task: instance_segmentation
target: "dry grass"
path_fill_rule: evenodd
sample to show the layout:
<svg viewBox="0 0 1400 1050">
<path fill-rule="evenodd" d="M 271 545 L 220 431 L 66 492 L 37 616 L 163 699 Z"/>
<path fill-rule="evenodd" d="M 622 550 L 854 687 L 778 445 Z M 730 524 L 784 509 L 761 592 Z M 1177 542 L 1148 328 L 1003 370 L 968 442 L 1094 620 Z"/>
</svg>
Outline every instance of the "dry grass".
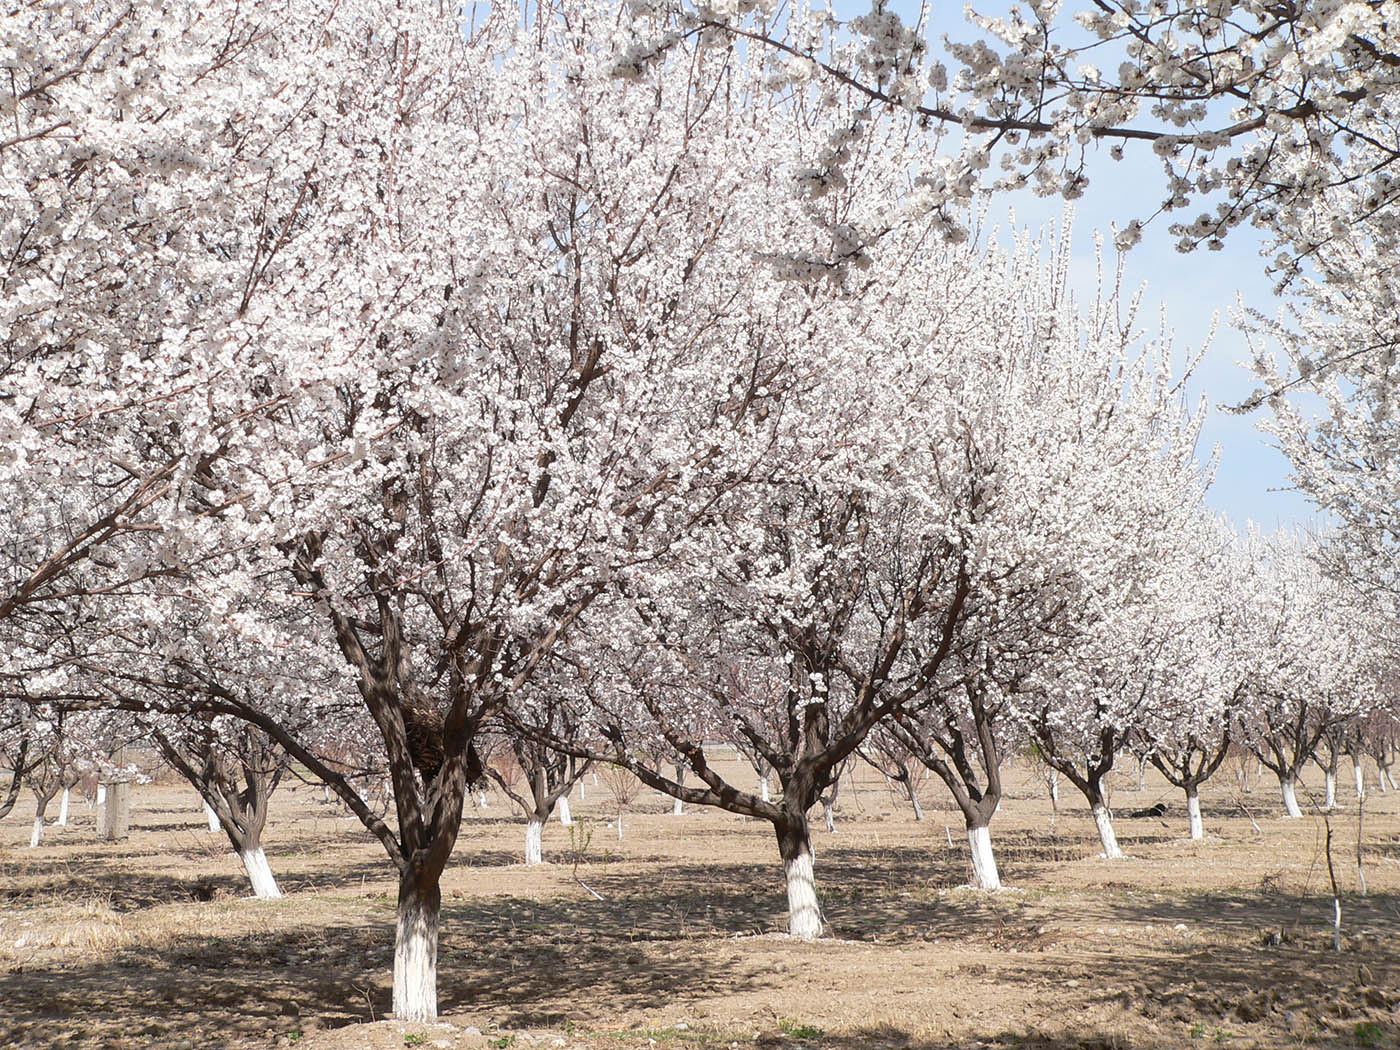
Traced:
<svg viewBox="0 0 1400 1050">
<path fill-rule="evenodd" d="M 775 845 L 766 826 L 708 810 L 670 816 L 667 801 L 645 794 L 633 803 L 621 843 L 609 828 L 612 794 L 590 780 L 573 810 L 594 829 L 579 872 L 602 902 L 574 882 L 567 828 L 547 827 L 544 867 L 519 866 L 524 824 L 498 795 L 487 810 L 471 809 L 445 889 L 439 992 L 448 1027 L 413 1031 L 381 1020 L 388 1009 L 395 879 L 375 841 L 306 786 L 277 795 L 267 846 L 287 899 L 271 903 L 248 900 L 242 871 L 218 835 L 209 834 L 192 791 L 154 784 L 136 792 L 131 840 L 116 846 L 96 843 L 91 811 L 75 806 L 75 826 L 51 829 L 39 850 L 25 848 L 31 815 L 17 810 L 0 830 L 0 1046 L 117 1050 L 139 1047 L 517 1047 L 786 1047 L 1165 1047 L 1400 1046 L 1400 795 L 1376 796 L 1366 804 L 1368 898 L 1357 897 L 1354 867 L 1343 857 L 1345 951 L 1332 953 L 1319 820 L 1282 821 L 1267 784 L 1245 797 L 1223 779 L 1205 796 L 1207 842 L 1185 841 L 1183 805 L 1155 778 L 1139 794 L 1134 775 L 1116 785 L 1120 812 L 1165 799 L 1174 809 L 1164 820 L 1119 820 L 1128 861 L 1101 862 L 1087 813 L 1066 795 L 1057 821 L 1028 771 L 1018 770 L 992 834 L 1009 891 L 991 896 L 966 890 L 967 848 L 957 818 L 933 783 L 920 788 L 929 818 L 916 825 L 906 804 L 871 776 L 842 794 L 838 835 L 816 831 L 817 869 L 831 938 L 809 946 L 779 936 L 785 910 Z M 1355 804 L 1333 819 L 1349 857 Z"/>
</svg>

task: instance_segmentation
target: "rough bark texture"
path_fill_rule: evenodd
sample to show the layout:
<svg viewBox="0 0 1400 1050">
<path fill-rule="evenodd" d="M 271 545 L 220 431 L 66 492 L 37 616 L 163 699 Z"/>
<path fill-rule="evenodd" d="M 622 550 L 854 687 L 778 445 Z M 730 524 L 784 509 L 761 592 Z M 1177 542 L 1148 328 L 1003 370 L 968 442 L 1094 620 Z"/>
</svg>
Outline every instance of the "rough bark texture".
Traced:
<svg viewBox="0 0 1400 1050">
<path fill-rule="evenodd" d="M 557 810 L 559 823 L 564 826 L 571 826 L 574 822 L 571 815 L 571 809 L 568 797 L 566 795 L 559 798 L 557 804 Z"/>
<path fill-rule="evenodd" d="M 60 811 L 58 817 L 55 822 L 55 826 L 67 826 L 70 800 L 71 788 L 65 787 L 62 792 L 60 803 Z"/>
</svg>

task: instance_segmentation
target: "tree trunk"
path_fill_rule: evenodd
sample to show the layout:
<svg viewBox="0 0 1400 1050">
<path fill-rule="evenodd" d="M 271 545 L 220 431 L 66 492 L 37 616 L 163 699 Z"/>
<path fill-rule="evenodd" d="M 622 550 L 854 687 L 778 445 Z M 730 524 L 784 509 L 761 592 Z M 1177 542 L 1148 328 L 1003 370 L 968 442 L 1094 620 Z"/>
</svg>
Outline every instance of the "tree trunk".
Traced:
<svg viewBox="0 0 1400 1050">
<path fill-rule="evenodd" d="M 254 897 L 258 899 L 279 899 L 283 896 L 278 887 L 263 848 L 259 845 L 246 849 L 240 853 L 240 859 L 249 878 Z"/>
<path fill-rule="evenodd" d="M 677 785 L 684 786 L 686 767 L 680 763 L 674 764 L 675 781 Z M 684 811 L 683 808 L 683 801 L 679 798 L 674 798 L 672 806 L 672 815 L 682 815 Z"/>
<path fill-rule="evenodd" d="M 532 816 L 527 823 L 525 842 L 525 863 L 527 867 L 542 864 L 542 839 L 543 821 L 536 816 Z"/>
<path fill-rule="evenodd" d="M 822 804 L 823 810 L 823 817 L 826 829 L 828 833 L 835 833 L 836 829 L 834 817 L 834 808 L 830 801 L 823 800 Z"/>
<path fill-rule="evenodd" d="M 221 829 L 220 822 L 216 812 L 212 806 L 206 801 L 203 806 L 207 824 L 207 828 L 210 833 L 218 833 Z"/>
<path fill-rule="evenodd" d="M 61 826 L 66 827 L 68 823 L 68 818 L 70 798 L 70 788 L 65 787 L 61 795 L 59 816 L 55 822 L 55 826 Z"/>
<path fill-rule="evenodd" d="M 1335 769 L 1329 767 L 1325 772 L 1325 793 L 1324 808 L 1330 811 L 1336 808 L 1336 789 L 1337 779 Z"/>
<path fill-rule="evenodd" d="M 780 853 L 784 864 L 789 912 L 789 935 L 805 940 L 814 940 L 822 934 L 822 923 L 815 883 L 813 857 L 808 826 L 805 817 L 799 817 L 777 826 Z"/>
<path fill-rule="evenodd" d="M 968 826 L 967 832 L 971 851 L 973 874 L 972 883 L 975 888 L 981 890 L 994 890 L 1002 888 L 992 848 L 988 825 Z"/>
<path fill-rule="evenodd" d="M 440 907 L 440 890 L 436 878 L 427 886 L 420 885 L 411 869 L 400 878 L 395 946 L 392 1009 L 394 1017 L 401 1022 L 431 1022 L 437 1020 L 437 995 L 436 980 Z"/>
<path fill-rule="evenodd" d="M 574 822 L 571 815 L 570 803 L 567 795 L 560 797 L 557 803 L 557 808 L 559 823 L 563 826 L 571 826 Z"/>
<path fill-rule="evenodd" d="M 1115 833 L 1111 821 L 1111 816 L 1107 806 L 1100 802 L 1091 807 L 1092 814 L 1103 848 L 1103 857 L 1107 859 L 1122 859 L 1123 854 L 1117 842 Z"/>
<path fill-rule="evenodd" d="M 483 789 L 478 792 L 478 801 L 479 807 L 483 809 L 488 808 L 488 798 L 486 789 Z M 580 785 L 580 794 L 582 799 L 582 788 Z"/>
<path fill-rule="evenodd" d="M 764 775 L 760 777 L 760 798 L 762 802 L 767 803 L 771 801 L 768 776 Z"/>
<path fill-rule="evenodd" d="M 1204 838 L 1202 819 L 1198 791 L 1195 787 L 1187 787 L 1186 792 L 1187 808 L 1190 830 L 1189 834 L 1192 840 L 1199 840 Z"/>
<path fill-rule="evenodd" d="M 1145 789 L 1145 780 L 1147 764 L 1147 759 L 1144 757 L 1139 757 L 1138 762 L 1138 776 L 1137 791 L 1142 793 Z"/>
<path fill-rule="evenodd" d="M 43 835 L 43 818 L 42 814 L 36 814 L 32 827 L 30 840 L 29 844 L 30 848 L 36 848 L 41 844 Z"/>
<path fill-rule="evenodd" d="M 99 783 L 96 796 L 96 806 L 100 807 L 106 804 L 107 791 L 107 787 L 105 783 Z"/>
<path fill-rule="evenodd" d="M 924 815 L 919 801 L 913 791 L 911 786 L 909 793 L 909 800 L 912 806 L 915 821 L 918 822 L 924 820 Z"/>
<path fill-rule="evenodd" d="M 103 841 L 111 842 L 124 841 L 129 835 L 130 805 L 130 783 L 125 780 L 99 787 L 99 795 L 103 800 L 99 828 L 99 838 Z"/>
<path fill-rule="evenodd" d="M 1291 777 L 1280 777 L 1281 794 L 1287 817 L 1292 818 L 1301 818 L 1303 814 L 1296 797 L 1295 779 Z"/>
<path fill-rule="evenodd" d="M 1365 791 L 1365 776 L 1360 757 L 1353 755 L 1352 761 L 1354 776 L 1354 781 L 1356 798 L 1360 801 L 1364 801 L 1366 796 Z"/>
</svg>

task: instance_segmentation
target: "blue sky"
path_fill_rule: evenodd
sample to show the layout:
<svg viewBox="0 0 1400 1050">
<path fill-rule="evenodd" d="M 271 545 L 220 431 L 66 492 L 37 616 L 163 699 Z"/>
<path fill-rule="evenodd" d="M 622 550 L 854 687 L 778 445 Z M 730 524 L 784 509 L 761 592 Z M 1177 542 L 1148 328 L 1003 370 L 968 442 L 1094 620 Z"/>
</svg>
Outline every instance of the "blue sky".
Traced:
<svg viewBox="0 0 1400 1050">
<path fill-rule="evenodd" d="M 1251 520 L 1266 529 L 1315 523 L 1317 516 L 1311 504 L 1289 486 L 1287 461 L 1256 427 L 1263 415 L 1237 416 L 1220 411 L 1219 405 L 1240 403 L 1253 387 L 1248 370 L 1240 364 L 1250 356 L 1243 336 L 1231 327 L 1229 318 L 1239 296 L 1249 306 L 1272 316 L 1279 306 L 1259 255 L 1260 239 L 1252 229 L 1236 229 L 1219 252 L 1178 253 L 1167 230 L 1170 218 L 1161 215 L 1144 230 L 1142 242 L 1128 254 L 1125 267 L 1125 293 L 1147 283 L 1140 320 L 1155 333 L 1160 310 L 1164 310 L 1179 352 L 1202 345 L 1218 316 L 1217 332 L 1189 388 L 1195 397 L 1205 394 L 1210 406 L 1200 439 L 1202 459 L 1219 447 L 1217 477 L 1206 500 L 1212 508 L 1228 515 L 1239 528 Z M 1143 144 L 1129 144 L 1124 161 L 1112 162 L 1105 147 L 1089 172 L 1091 184 L 1085 196 L 1076 202 L 1072 246 L 1076 263 L 1072 279 L 1081 298 L 1095 294 L 1094 231 L 1103 230 L 1111 265 L 1111 224 L 1147 218 L 1165 195 L 1161 164 Z M 989 219 L 1002 226 L 1013 209 L 1017 225 L 1037 227 L 1060 218 L 1066 204 L 1059 198 L 1037 198 L 1027 191 L 993 199 Z M 978 34 L 962 22 L 962 4 L 936 3 L 930 38 L 933 49 L 940 52 L 942 33 L 969 41 Z M 859 0 L 835 0 L 837 17 L 850 18 L 870 8 Z M 891 6 L 911 22 L 917 15 L 917 3 L 895 0 Z M 992 14 L 1006 5 L 978 2 L 979 9 Z"/>
</svg>

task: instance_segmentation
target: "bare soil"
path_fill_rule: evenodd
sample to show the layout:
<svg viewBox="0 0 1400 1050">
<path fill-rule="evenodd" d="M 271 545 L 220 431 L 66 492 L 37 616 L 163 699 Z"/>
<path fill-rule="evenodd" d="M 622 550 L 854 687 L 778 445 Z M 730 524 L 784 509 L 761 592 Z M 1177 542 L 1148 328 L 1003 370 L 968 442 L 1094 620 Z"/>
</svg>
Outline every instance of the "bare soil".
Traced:
<svg viewBox="0 0 1400 1050">
<path fill-rule="evenodd" d="M 26 848 L 33 811 L 22 802 L 0 828 L 0 1047 L 379 1050 L 402 1047 L 603 1050 L 639 1048 L 957 1048 L 1400 1047 L 1400 793 L 1372 793 L 1365 803 L 1363 859 L 1368 895 L 1360 896 L 1356 864 L 1357 804 L 1348 779 L 1331 822 L 1343 913 L 1343 950 L 1334 951 L 1323 816 L 1287 821 L 1267 779 L 1246 795 L 1224 771 L 1202 794 L 1208 839 L 1187 841 L 1184 799 L 1153 775 L 1139 793 L 1135 775 L 1119 779 L 1113 799 L 1125 861 L 1102 861 L 1087 809 L 1065 784 L 1058 818 L 1030 770 L 1016 768 L 992 832 L 1006 891 L 989 895 L 965 889 L 970 860 L 960 818 L 936 781 L 922 786 L 923 822 L 868 768 L 841 794 L 836 835 L 814 826 L 818 881 L 830 936 L 813 945 L 785 938 L 785 902 L 775 842 L 766 825 L 706 809 L 671 815 L 669 801 L 645 792 L 626 815 L 619 842 L 607 786 L 586 781 L 573 830 L 551 822 L 545 833 L 545 866 L 523 867 L 524 819 L 496 792 L 485 809 L 471 808 L 445 883 L 438 987 L 443 1025 L 405 1026 L 384 1019 L 390 1004 L 395 881 L 379 844 L 310 785 L 285 786 L 275 797 L 265 846 L 286 898 L 272 903 L 249 899 L 245 876 L 222 835 L 208 833 L 196 794 L 177 783 L 136 787 L 128 842 L 98 844 L 93 811 L 75 798 L 71 827 L 50 827 L 40 848 Z M 1160 800 L 1170 807 L 1162 819 L 1126 816 Z"/>
</svg>

